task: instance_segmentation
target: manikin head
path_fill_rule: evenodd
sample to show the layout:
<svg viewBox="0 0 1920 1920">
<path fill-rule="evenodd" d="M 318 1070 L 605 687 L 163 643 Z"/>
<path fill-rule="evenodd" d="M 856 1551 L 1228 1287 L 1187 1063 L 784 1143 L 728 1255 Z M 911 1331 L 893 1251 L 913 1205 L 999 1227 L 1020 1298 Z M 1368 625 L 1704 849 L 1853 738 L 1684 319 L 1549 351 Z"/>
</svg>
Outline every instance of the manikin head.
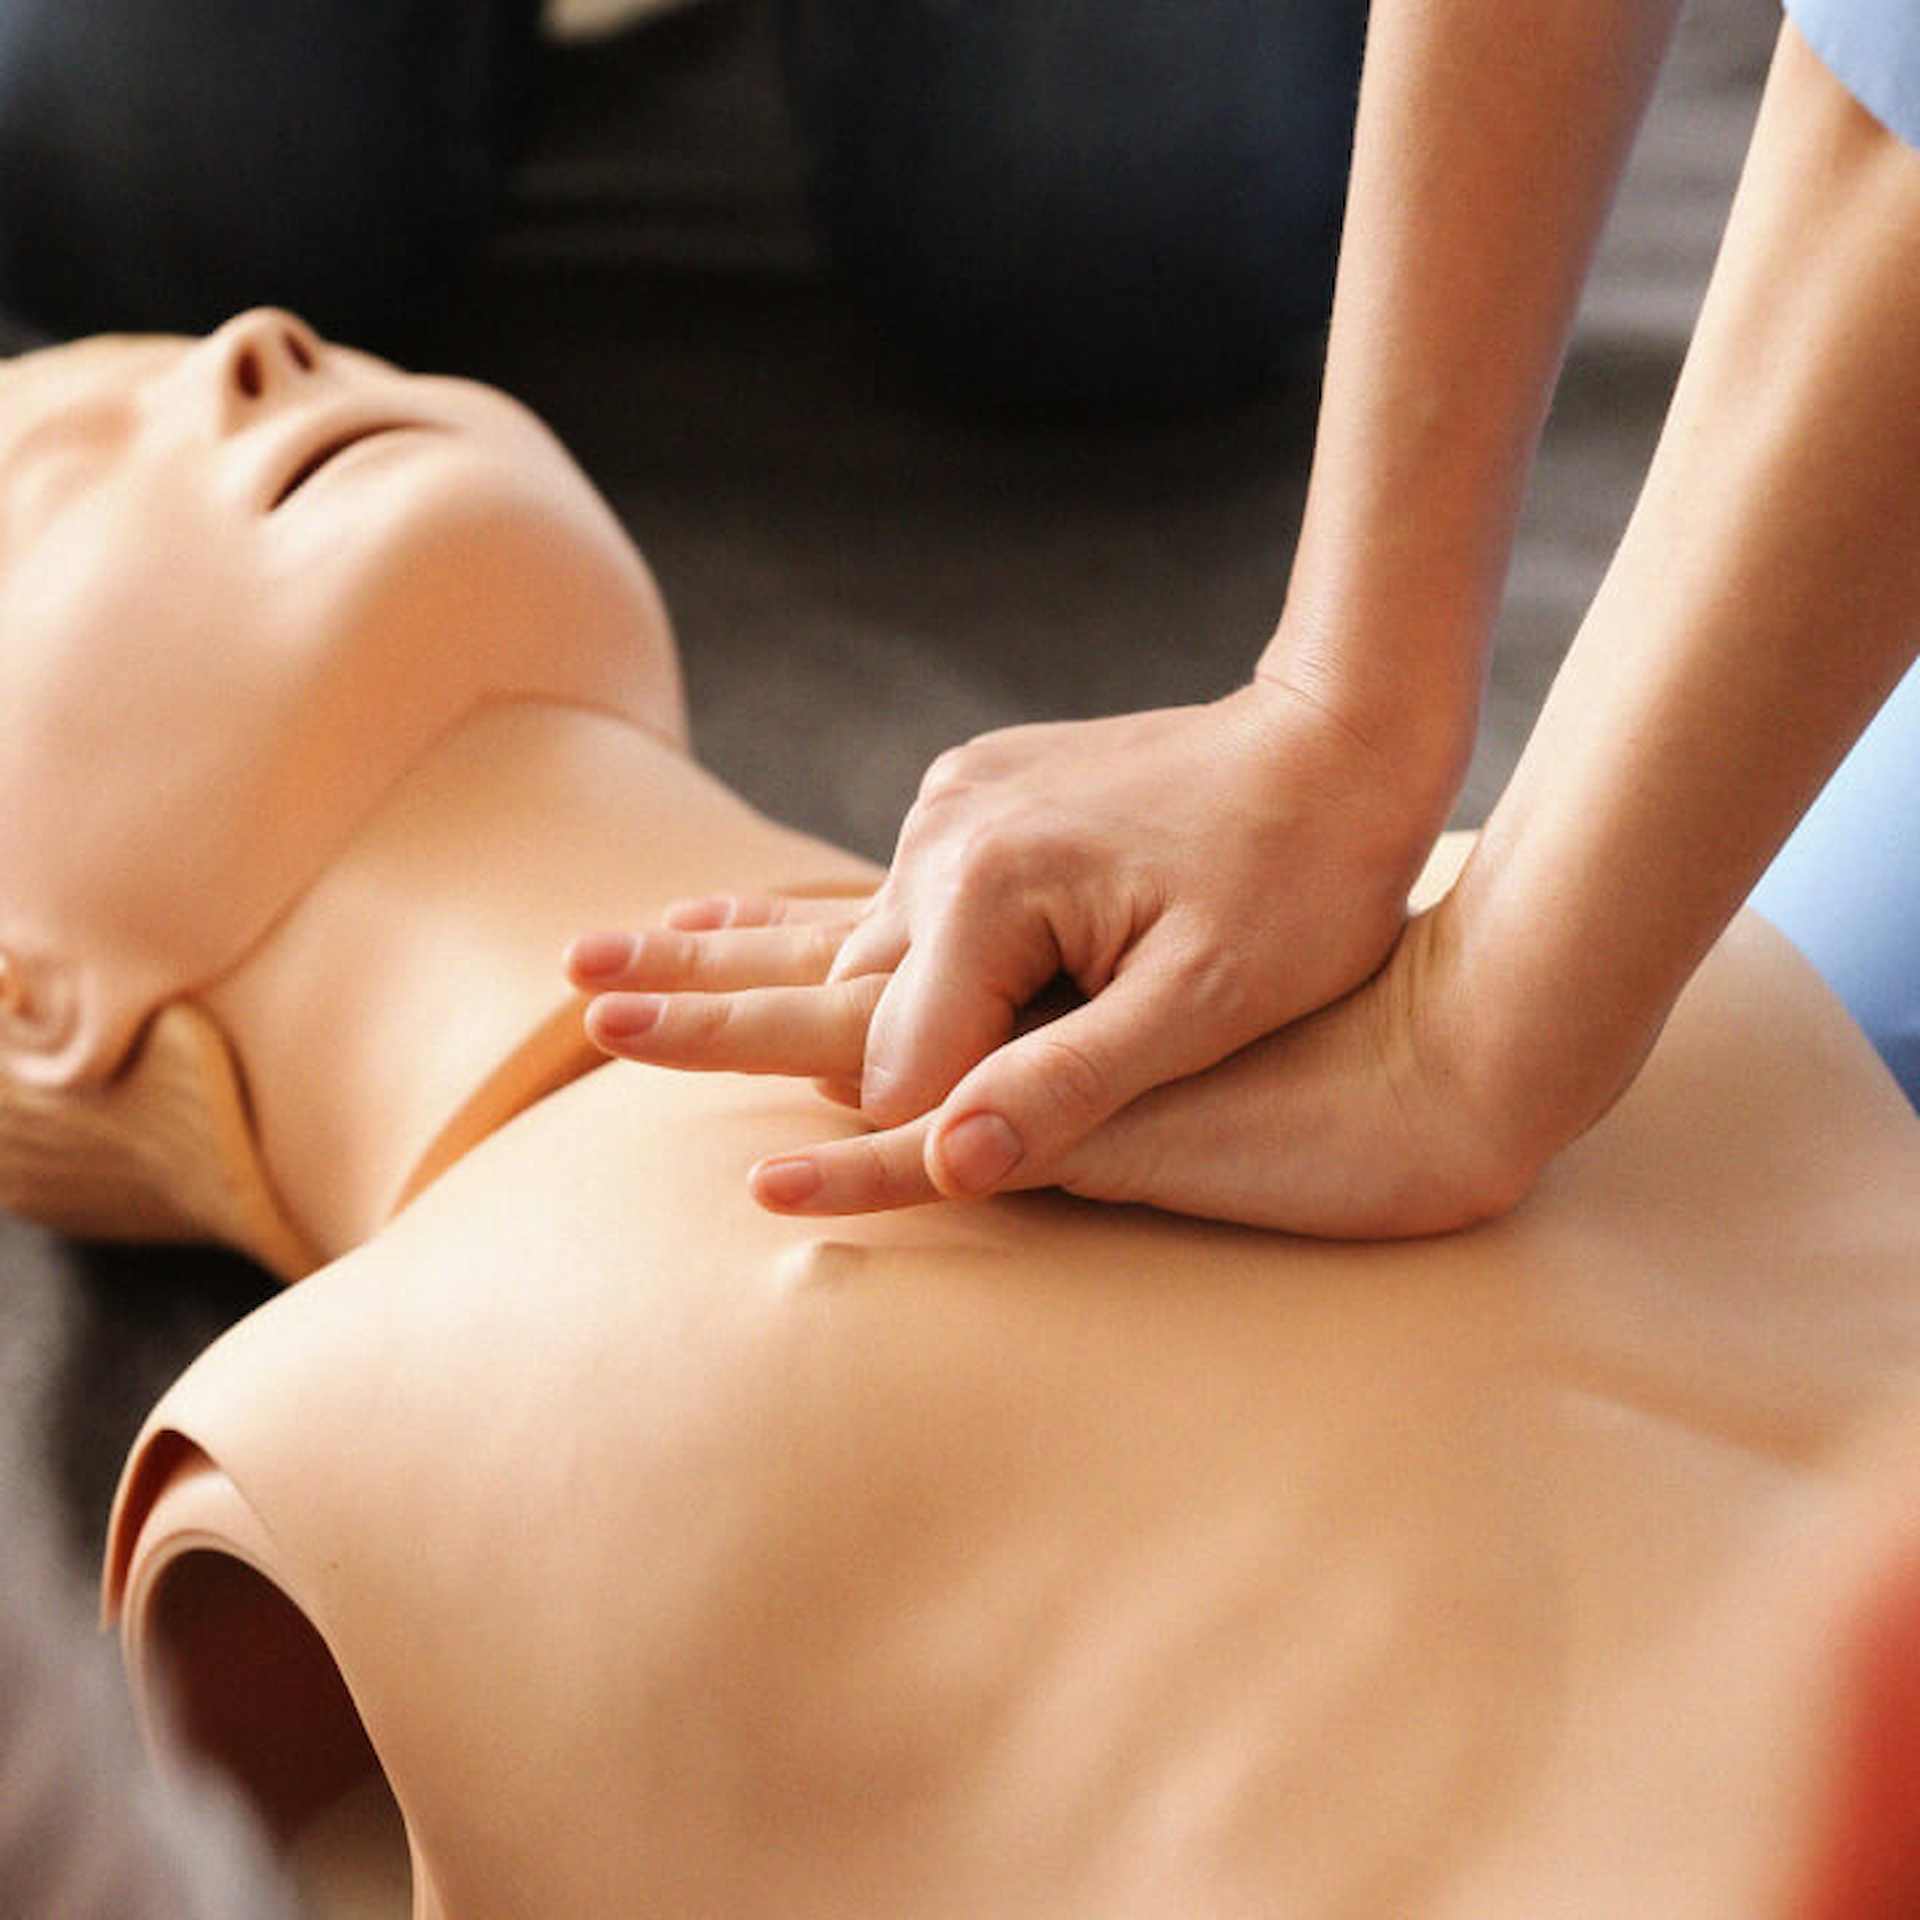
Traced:
<svg viewBox="0 0 1920 1920">
<path fill-rule="evenodd" d="M 602 710 L 680 742 L 685 730 L 677 662 L 658 593 L 633 544 L 552 435 L 516 402 L 467 381 L 415 376 L 322 341 L 290 314 L 258 309 L 204 338 L 90 341 L 0 366 L 0 890 L 0 1070 L 47 1087 L 105 1078 L 155 1008 L 229 971 L 310 884 L 401 776 L 480 703 L 523 697 Z"/>
</svg>

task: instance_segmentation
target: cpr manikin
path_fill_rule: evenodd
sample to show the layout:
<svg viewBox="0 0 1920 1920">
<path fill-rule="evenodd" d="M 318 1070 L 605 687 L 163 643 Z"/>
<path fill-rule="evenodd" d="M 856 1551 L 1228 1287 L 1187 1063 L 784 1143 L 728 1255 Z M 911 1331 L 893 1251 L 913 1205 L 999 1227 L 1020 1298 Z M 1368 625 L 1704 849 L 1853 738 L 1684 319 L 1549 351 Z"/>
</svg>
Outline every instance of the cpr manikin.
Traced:
<svg viewBox="0 0 1920 1920">
<path fill-rule="evenodd" d="M 1556 1914 L 1839 1920 L 1914 1910 L 1914 1662 L 1920 1659 L 1920 1129 L 1864 1042 L 1782 941 L 1742 922 L 1707 964 L 1634 1091 L 1509 1220 L 1454 1239 L 1381 1248 L 1320 1246 L 1040 1196 L 817 1226 L 756 1209 L 741 1176 L 761 1152 L 856 1124 L 797 1084 L 593 1070 L 558 970 L 567 937 L 714 887 L 848 890 L 860 863 L 755 815 L 685 755 L 671 642 L 646 571 L 555 445 L 510 404 L 459 383 L 410 380 L 260 312 L 201 342 L 101 345 L 1 378 L 0 813 L 16 830 L 0 887 L 7 1045 L 0 1198 L 72 1223 L 222 1233 L 305 1279 L 226 1335 L 164 1398 L 135 1447 L 112 1524 L 107 1585 L 138 1696 L 235 1772 L 306 1879 L 314 1911 L 472 1920 L 589 1916 L 1404 1916 L 1497 1920 Z M 320 462 L 356 422 L 408 422 Z"/>
</svg>

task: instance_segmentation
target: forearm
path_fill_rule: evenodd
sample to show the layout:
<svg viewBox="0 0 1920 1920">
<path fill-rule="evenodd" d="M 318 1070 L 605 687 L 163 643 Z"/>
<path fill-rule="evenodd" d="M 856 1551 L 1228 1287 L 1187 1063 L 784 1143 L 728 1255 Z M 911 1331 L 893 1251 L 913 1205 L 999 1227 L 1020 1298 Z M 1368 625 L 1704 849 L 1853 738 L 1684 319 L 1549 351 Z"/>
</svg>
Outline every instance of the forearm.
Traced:
<svg viewBox="0 0 1920 1920">
<path fill-rule="evenodd" d="M 1373 8 L 1313 473 L 1285 617 L 1260 670 L 1297 681 L 1397 755 L 1407 750 L 1406 728 L 1431 725 L 1463 771 L 1522 492 L 1596 239 L 1671 29 L 1677 0 L 1377 0 Z"/>
<path fill-rule="evenodd" d="M 1861 110 L 1789 28 L 1782 43 L 1713 284 L 1640 504 L 1515 777 L 1450 908 L 1471 1024 L 1515 1125 L 1553 1144 L 1589 1123 L 1631 1075 L 1680 989 L 1920 644 L 1920 159 Z"/>
</svg>

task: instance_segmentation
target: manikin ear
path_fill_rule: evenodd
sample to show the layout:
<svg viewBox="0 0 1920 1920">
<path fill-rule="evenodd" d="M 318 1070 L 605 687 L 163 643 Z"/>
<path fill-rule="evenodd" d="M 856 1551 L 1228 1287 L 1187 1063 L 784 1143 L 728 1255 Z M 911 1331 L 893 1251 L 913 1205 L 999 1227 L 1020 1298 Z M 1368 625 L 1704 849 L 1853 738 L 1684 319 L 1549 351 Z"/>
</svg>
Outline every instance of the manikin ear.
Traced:
<svg viewBox="0 0 1920 1920">
<path fill-rule="evenodd" d="M 89 968 L 26 943 L 0 944 L 0 1072 L 27 1086 L 45 1089 L 68 1087 L 102 1075 L 102 1023 L 94 1009 L 99 996 Z"/>
</svg>

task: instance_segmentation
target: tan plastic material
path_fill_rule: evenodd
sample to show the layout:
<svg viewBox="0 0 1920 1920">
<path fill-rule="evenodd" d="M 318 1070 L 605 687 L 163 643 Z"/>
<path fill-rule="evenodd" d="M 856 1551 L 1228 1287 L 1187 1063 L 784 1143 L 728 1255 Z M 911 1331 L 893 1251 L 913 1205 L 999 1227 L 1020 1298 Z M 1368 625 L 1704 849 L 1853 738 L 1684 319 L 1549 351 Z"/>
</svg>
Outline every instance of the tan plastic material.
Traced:
<svg viewBox="0 0 1920 1920">
<path fill-rule="evenodd" d="M 1535 1920 L 1546 1914 L 1733 1920 L 1862 1920 L 1816 1900 L 1860 1805 L 1859 1743 L 1920 1747 L 1862 1648 L 1920 1649 L 1891 1602 L 1920 1542 L 1920 1126 L 1842 1011 L 1774 934 L 1742 923 L 1706 963 L 1635 1087 L 1509 1220 L 1443 1241 L 1324 1246 L 1038 1196 L 819 1225 L 758 1211 L 742 1176 L 762 1152 L 847 1134 L 858 1123 L 796 1084 L 580 1066 L 557 977 L 566 939 L 717 887 L 858 886 L 870 870 L 757 816 L 686 758 L 667 729 L 536 691 L 439 708 L 413 642 L 461 652 L 442 601 L 409 623 L 347 591 L 322 545 L 304 547 L 310 644 L 338 646 L 334 718 L 420 695 L 446 725 L 315 810 L 174 806 L 170 873 L 187 886 L 219 856 L 264 919 L 216 978 L 191 979 L 192 1067 L 104 1130 L 71 1090 L 10 1109 L 8 1190 L 80 1215 L 111 1191 L 100 1132 L 152 1191 L 123 1220 L 249 1221 L 231 1166 L 252 1161 L 325 1266 L 233 1328 L 162 1399 L 133 1450 L 111 1522 L 105 1599 L 143 1699 L 176 1698 L 187 1738 L 227 1763 L 310 1879 L 318 1920 L 620 1920 L 643 1913 L 799 1920 L 1270 1920 Z M 27 1058 L 65 979 L 134 979 L 113 914 L 49 971 L 34 885 L 148 911 L 139 864 L 71 876 L 42 845 L 0 901 L 0 947 L 30 960 L 8 1032 Z M 202 485 L 232 448 L 206 421 L 252 420 L 245 353 L 310 338 L 259 316 L 191 366 L 155 402 L 180 459 L 164 468 L 244 550 L 259 515 Z M 77 685 L 125 636 L 22 594 L 6 570 L 8 736 L 94 697 Z M 414 520 L 382 455 L 322 481 L 329 538 L 471 557 L 462 487 L 499 501 L 485 463 Z M 185 568 L 179 674 L 276 674 L 276 622 Z M 181 694 L 167 707 L 172 771 L 220 759 L 233 710 Z M 517 644 L 536 657 L 555 556 L 490 519 L 525 576 Z M 619 626 L 667 684 L 672 655 L 635 561 Z M 307 724 L 263 699 L 251 752 L 303 758 Z M 162 743 L 131 728 L 117 799 L 133 815 Z M 44 1129 L 76 1139 L 89 1201 L 62 1200 Z M 106 467 L 136 528 L 152 505 L 146 457 Z M 46 743 L 0 752 L 0 803 L 14 778 Z M 110 602 L 124 583 L 78 531 Z"/>
<path fill-rule="evenodd" d="M 606 1056 L 586 1038 L 582 1022 L 584 1000 L 570 995 L 502 1062 L 440 1130 L 402 1184 L 395 1207 L 405 1207 L 459 1159 L 526 1108 L 584 1074 L 607 1064 Z"/>
<path fill-rule="evenodd" d="M 1035 1199 L 816 1229 L 758 1214 L 738 1194 L 756 1152 L 845 1124 L 795 1091 L 616 1068 L 575 1080 L 461 1159 L 381 1236 L 236 1328 L 161 1404 L 136 1452 L 113 1532 L 132 1661 L 157 1659 L 148 1557 L 173 1551 L 166 1464 L 184 1449 L 217 1462 L 272 1534 L 258 1565 L 324 1641 L 405 1815 L 417 1895 L 452 1915 L 1125 1915 L 1389 1912 L 1451 1920 L 1677 1911 L 1691 1920 L 1811 1920 L 1797 1892 L 1818 1849 L 1844 1724 L 1848 1637 L 1911 1513 L 1858 1463 L 1883 1423 L 1920 1415 L 1920 1320 L 1912 1296 L 1920 1134 L 1858 1036 L 1773 935 L 1747 926 L 1713 959 L 1637 1089 L 1514 1220 L 1422 1247 L 1330 1248 Z M 245 1684 L 234 1659 L 184 1650 L 187 1696 Z"/>
<path fill-rule="evenodd" d="M 505 396 L 462 380 L 417 378 L 322 343 L 293 316 L 261 309 L 196 342 L 157 341 L 61 350 L 4 379 L 20 401 L 0 423 L 0 456 L 12 475 L 0 587 L 0 809 L 8 845 L 0 876 L 0 939 L 25 992 L 24 1016 L 0 1019 L 0 1067 L 39 1085 L 94 1083 L 110 1075 L 153 1012 L 227 972 L 331 861 L 407 769 L 484 703 L 534 698 L 604 713 L 678 743 L 685 737 L 678 666 L 652 578 L 616 521 L 544 426 Z"/>
</svg>

